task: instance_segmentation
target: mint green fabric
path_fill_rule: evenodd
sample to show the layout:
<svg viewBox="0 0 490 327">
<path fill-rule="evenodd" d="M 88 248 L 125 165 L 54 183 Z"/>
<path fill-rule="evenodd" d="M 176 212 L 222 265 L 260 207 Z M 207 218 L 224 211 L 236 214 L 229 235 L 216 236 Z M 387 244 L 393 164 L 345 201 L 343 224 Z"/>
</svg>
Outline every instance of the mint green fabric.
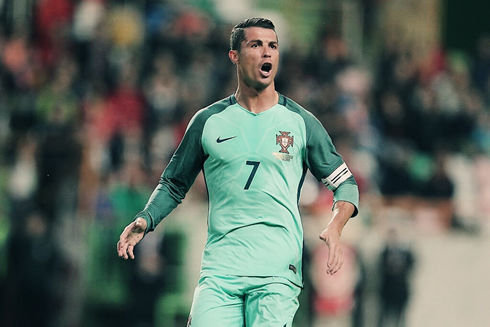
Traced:
<svg viewBox="0 0 490 327">
<path fill-rule="evenodd" d="M 163 174 L 160 183 L 154 191 L 144 211 L 137 215 L 147 219 L 149 231 L 153 230 L 182 200 L 199 172 L 203 169 L 209 196 L 208 229 L 208 240 L 203 254 L 201 275 L 276 276 L 285 278 L 298 285 L 302 285 L 302 272 L 303 232 L 298 203 L 302 184 L 308 168 L 318 180 L 325 180 L 334 194 L 335 201 L 349 201 L 358 207 L 358 189 L 354 178 L 333 145 L 329 136 L 319 121 L 308 112 L 292 101 L 282 96 L 275 106 L 259 114 L 255 114 L 241 107 L 232 96 L 198 112 L 191 121 L 180 145 Z"/>
</svg>

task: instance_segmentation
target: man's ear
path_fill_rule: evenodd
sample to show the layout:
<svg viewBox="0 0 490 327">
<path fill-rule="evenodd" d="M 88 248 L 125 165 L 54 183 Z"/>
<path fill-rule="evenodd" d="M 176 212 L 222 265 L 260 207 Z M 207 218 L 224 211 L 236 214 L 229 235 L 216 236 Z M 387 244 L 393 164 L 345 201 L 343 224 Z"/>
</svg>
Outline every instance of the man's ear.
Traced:
<svg viewBox="0 0 490 327">
<path fill-rule="evenodd" d="M 237 50 L 230 50 L 229 52 L 229 56 L 230 60 L 234 63 L 233 64 L 237 65 L 239 63 L 239 59 L 238 52 Z"/>
</svg>

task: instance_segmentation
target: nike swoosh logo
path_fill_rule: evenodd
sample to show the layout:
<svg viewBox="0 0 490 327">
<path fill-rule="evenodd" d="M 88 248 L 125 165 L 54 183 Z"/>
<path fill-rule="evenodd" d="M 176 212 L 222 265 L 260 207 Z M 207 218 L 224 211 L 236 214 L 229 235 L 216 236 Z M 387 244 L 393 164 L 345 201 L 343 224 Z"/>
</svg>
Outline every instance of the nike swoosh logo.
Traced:
<svg viewBox="0 0 490 327">
<path fill-rule="evenodd" d="M 230 137 L 221 139 L 219 136 L 216 141 L 218 143 L 222 143 L 222 142 L 230 140 L 235 138 L 238 136 L 234 136 Z"/>
</svg>

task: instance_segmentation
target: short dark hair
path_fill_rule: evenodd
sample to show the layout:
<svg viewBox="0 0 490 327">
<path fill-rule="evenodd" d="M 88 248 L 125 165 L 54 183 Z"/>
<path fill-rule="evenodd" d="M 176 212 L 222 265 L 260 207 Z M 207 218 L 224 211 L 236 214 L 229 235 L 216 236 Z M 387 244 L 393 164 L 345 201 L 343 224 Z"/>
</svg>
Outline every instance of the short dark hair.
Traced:
<svg viewBox="0 0 490 327">
<path fill-rule="evenodd" d="M 241 49 L 241 43 L 245 38 L 245 29 L 251 27 L 259 27 L 273 30 L 275 33 L 275 27 L 271 20 L 264 18 L 249 18 L 235 25 L 231 33 L 230 40 L 230 49 L 240 51 Z"/>
</svg>

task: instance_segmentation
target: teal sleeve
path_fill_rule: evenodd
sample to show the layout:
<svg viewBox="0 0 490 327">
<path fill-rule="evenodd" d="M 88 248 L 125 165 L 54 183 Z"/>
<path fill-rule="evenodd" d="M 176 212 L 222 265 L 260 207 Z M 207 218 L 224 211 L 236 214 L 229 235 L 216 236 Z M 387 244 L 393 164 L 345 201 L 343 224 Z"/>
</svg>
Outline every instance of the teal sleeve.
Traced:
<svg viewBox="0 0 490 327">
<path fill-rule="evenodd" d="M 178 205 L 181 203 L 202 168 L 205 157 L 202 149 L 201 138 L 205 119 L 200 111 L 193 118 L 189 124 L 181 142 L 163 173 L 158 184 L 151 195 L 143 211 L 137 214 L 135 218 L 140 217 L 144 218 L 147 222 L 147 232 L 153 231 L 158 224 Z"/>
<path fill-rule="evenodd" d="M 354 212 L 351 217 L 355 217 L 358 213 L 359 201 L 359 193 L 358 186 L 353 176 L 351 177 L 338 186 L 334 191 L 334 205 L 338 201 L 343 201 L 348 202 L 353 204 L 355 208 Z"/>
<path fill-rule="evenodd" d="M 151 195 L 143 211 L 137 214 L 135 218 L 140 217 L 144 218 L 148 225 L 146 232 L 153 231 L 158 224 L 178 205 L 180 204 L 201 170 L 207 157 L 204 152 L 202 145 L 202 135 L 205 123 L 210 116 L 223 110 L 230 104 L 230 98 L 226 98 L 198 111 L 190 121 L 182 140 L 163 173 L 158 184 Z"/>
<path fill-rule="evenodd" d="M 341 178 L 341 172 L 337 173 L 339 167 L 343 167 L 345 174 L 351 174 L 335 147 L 327 131 L 318 119 L 306 110 L 296 110 L 305 121 L 307 142 L 305 158 L 307 166 L 311 172 L 318 180 L 323 182 L 334 194 L 334 203 L 338 201 L 344 201 L 352 203 L 356 207 L 352 217 L 358 215 L 359 195 L 358 186 L 353 175 L 345 175 L 345 179 Z"/>
<path fill-rule="evenodd" d="M 307 142 L 305 159 L 308 168 L 311 172 L 319 181 L 326 176 L 331 174 L 335 169 L 343 163 L 341 156 L 337 152 L 329 135 L 319 120 L 310 113 L 305 111 L 302 116 L 305 121 Z"/>
</svg>

